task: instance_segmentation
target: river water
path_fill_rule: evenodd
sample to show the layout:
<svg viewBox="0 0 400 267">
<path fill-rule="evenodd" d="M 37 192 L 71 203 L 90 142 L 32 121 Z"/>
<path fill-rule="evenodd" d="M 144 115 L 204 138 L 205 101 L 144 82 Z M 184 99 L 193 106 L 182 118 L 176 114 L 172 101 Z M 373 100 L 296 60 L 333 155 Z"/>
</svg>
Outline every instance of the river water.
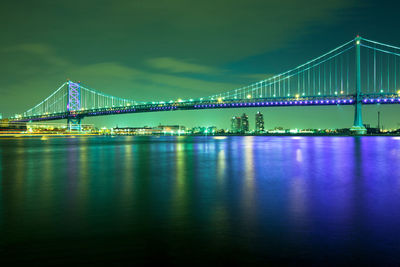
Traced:
<svg viewBox="0 0 400 267">
<path fill-rule="evenodd" d="M 400 137 L 209 137 L 95 137 L 32 139 L 23 138 L 0 139 L 0 263 L 26 263 L 39 262 L 43 265 L 99 263 L 136 264 L 156 263 L 189 265 L 224 264 L 315 264 L 366 263 L 376 265 L 400 265 Z"/>
</svg>

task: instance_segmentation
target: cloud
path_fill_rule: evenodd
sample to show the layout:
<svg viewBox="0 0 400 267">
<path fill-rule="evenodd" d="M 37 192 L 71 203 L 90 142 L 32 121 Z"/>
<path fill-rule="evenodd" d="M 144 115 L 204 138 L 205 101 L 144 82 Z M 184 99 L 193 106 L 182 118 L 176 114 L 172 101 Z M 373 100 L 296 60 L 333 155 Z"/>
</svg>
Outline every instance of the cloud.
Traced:
<svg viewBox="0 0 400 267">
<path fill-rule="evenodd" d="M 44 1 L 26 1 L 23 8 L 18 4 L 9 4 L 0 11 L 0 29 L 7 40 L 21 41 L 21 35 L 29 33 L 30 39 L 40 42 L 44 40 L 54 44 L 65 53 L 72 56 L 77 55 L 84 59 L 95 55 L 103 61 L 119 60 L 127 62 L 142 62 L 149 58 L 161 58 L 166 55 L 173 59 L 188 58 L 201 65 L 219 65 L 286 47 L 305 35 L 324 26 L 343 20 L 346 12 L 341 12 L 355 6 L 361 1 L 351 0 L 247 0 L 210 0 L 194 1 L 172 0 L 156 0 L 136 1 L 126 0 L 104 1 L 93 6 L 93 1 L 84 1 L 72 0 L 67 2 L 57 1 L 49 5 Z"/>
<path fill-rule="evenodd" d="M 197 64 L 186 61 L 179 60 L 175 58 L 167 57 L 161 57 L 157 58 L 151 58 L 147 60 L 147 64 L 151 67 L 157 69 L 164 70 L 168 72 L 175 73 L 185 73 L 206 74 L 216 74 L 222 72 L 219 69 L 205 65 Z"/>
<path fill-rule="evenodd" d="M 22 43 L 16 45 L 5 47 L 0 51 L 9 55 L 14 62 L 16 58 L 23 58 L 26 60 L 36 61 L 36 66 L 43 64 L 49 64 L 53 67 L 61 67 L 66 66 L 70 63 L 63 58 L 57 55 L 54 50 L 50 45 L 43 43 Z M 26 61 L 24 65 L 26 67 Z M 20 60 L 21 64 L 23 62 Z"/>
<path fill-rule="evenodd" d="M 116 62 L 102 62 L 104 63 L 91 64 L 83 66 L 71 66 L 68 72 L 68 76 L 74 80 L 80 80 L 86 84 L 96 89 L 112 95 L 129 98 L 133 98 L 137 100 L 165 100 L 174 99 L 178 97 L 182 98 L 203 97 L 213 94 L 216 91 L 224 91 L 229 90 L 238 86 L 237 84 L 226 82 L 217 82 L 188 77 L 178 74 L 166 74 L 161 72 L 147 71 L 129 67 Z M 101 76 L 101 83 L 98 81 Z"/>
</svg>

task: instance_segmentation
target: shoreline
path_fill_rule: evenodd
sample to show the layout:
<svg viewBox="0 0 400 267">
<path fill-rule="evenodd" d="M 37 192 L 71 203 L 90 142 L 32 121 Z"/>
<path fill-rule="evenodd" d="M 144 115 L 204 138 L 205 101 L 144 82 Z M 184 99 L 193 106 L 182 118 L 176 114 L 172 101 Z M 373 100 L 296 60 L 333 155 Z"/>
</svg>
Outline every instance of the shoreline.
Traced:
<svg viewBox="0 0 400 267">
<path fill-rule="evenodd" d="M 380 134 L 366 134 L 362 135 L 333 133 L 329 134 L 309 134 L 311 133 L 303 134 L 286 134 L 288 133 L 282 134 L 214 134 L 210 135 L 200 134 L 192 134 L 170 135 L 121 135 L 111 135 L 91 134 L 73 133 L 68 134 L 0 134 L 0 139 L 11 138 L 67 138 L 90 137 L 153 137 L 172 137 L 170 136 L 179 137 L 196 137 L 198 136 L 211 137 L 250 136 L 265 136 L 288 137 L 350 137 L 400 137 L 400 134 L 389 133 L 387 134 L 382 133 Z"/>
</svg>

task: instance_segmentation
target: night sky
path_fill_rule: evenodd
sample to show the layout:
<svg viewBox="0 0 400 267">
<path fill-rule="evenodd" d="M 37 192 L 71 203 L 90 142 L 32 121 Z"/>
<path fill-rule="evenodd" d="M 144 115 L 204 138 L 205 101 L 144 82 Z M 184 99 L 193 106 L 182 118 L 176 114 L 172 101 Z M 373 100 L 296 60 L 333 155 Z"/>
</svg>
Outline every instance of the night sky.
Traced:
<svg viewBox="0 0 400 267">
<path fill-rule="evenodd" d="M 0 10 L 1 41 L 0 46 L 0 112 L 5 117 L 24 112 L 48 96 L 69 78 L 111 95 L 143 101 L 197 98 L 229 90 L 251 83 L 292 68 L 354 38 L 357 33 L 369 39 L 400 46 L 400 23 L 396 1 L 315 0 L 309 1 L 287 0 L 213 0 L 191 1 L 175 0 L 51 1 L 13 1 L 3 0 Z M 160 124 L 179 124 L 191 127 L 196 126 L 215 125 L 219 127 L 229 127 L 231 117 L 246 112 L 250 118 L 250 128 L 254 128 L 254 115 L 259 109 L 264 115 L 267 129 L 276 126 L 306 128 L 332 128 L 351 127 L 353 119 L 353 107 L 286 107 L 282 108 L 234 109 L 199 111 L 181 111 L 109 116 L 84 119 L 83 123 L 93 123 L 97 126 L 154 126 Z M 384 127 L 400 127 L 399 106 L 371 106 L 364 109 L 364 122 L 376 126 L 376 112 L 381 110 Z"/>
</svg>

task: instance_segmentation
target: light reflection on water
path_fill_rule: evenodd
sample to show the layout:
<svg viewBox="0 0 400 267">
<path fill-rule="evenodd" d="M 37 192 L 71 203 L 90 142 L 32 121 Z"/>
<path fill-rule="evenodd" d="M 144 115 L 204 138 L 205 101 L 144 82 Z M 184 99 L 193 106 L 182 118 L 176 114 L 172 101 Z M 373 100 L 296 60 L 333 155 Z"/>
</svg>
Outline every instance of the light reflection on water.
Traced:
<svg viewBox="0 0 400 267">
<path fill-rule="evenodd" d="M 68 251 L 71 261 L 84 257 L 85 250 L 106 260 L 130 256 L 139 261 L 151 260 L 154 253 L 176 263 L 192 257 L 203 263 L 211 262 L 217 258 L 223 263 L 235 262 L 272 261 L 292 263 L 298 260 L 305 262 L 338 262 L 342 260 L 397 263 L 400 250 L 400 174 L 397 169 L 400 159 L 400 142 L 397 138 L 374 137 L 353 138 L 349 137 L 246 137 L 123 137 L 26 139 L 0 140 L 0 236 L 0 243 L 9 256 L 15 259 L 24 259 L 16 256 L 23 253 L 30 259 L 49 254 L 54 262 L 61 256 L 60 251 Z"/>
</svg>

